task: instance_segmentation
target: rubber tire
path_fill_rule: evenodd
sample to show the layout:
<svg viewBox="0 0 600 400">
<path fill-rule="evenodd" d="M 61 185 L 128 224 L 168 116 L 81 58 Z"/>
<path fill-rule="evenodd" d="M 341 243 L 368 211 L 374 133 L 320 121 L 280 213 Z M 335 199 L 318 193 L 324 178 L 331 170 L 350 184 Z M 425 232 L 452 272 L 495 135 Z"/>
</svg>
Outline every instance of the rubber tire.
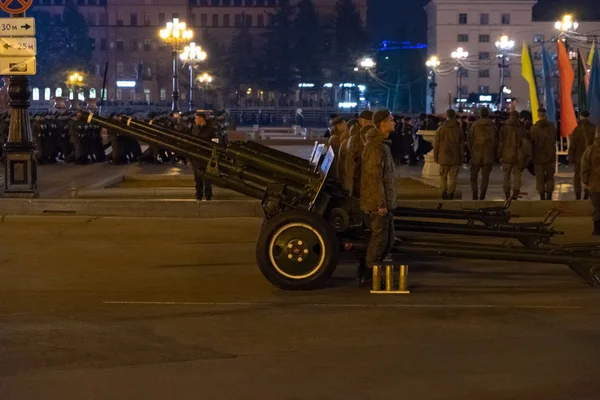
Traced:
<svg viewBox="0 0 600 400">
<path fill-rule="evenodd" d="M 332 226 L 318 214 L 312 212 L 300 210 L 293 210 L 280 213 L 266 222 L 263 226 L 257 240 L 256 257 L 259 268 L 264 277 L 273 285 L 284 290 L 312 290 L 324 287 L 335 270 L 339 259 L 339 246 L 336 233 Z M 292 279 L 281 274 L 273 265 L 270 258 L 270 245 L 273 235 L 282 227 L 291 223 L 302 223 L 311 226 L 321 237 L 324 243 L 325 256 L 321 268 L 310 276 L 303 279 Z"/>
</svg>

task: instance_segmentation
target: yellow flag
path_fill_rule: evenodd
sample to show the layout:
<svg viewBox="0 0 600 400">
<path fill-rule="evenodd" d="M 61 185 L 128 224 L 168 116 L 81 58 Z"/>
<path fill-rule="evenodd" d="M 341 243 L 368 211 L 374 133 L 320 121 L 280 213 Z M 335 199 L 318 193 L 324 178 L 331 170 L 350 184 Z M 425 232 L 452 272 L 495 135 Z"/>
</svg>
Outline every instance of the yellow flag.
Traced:
<svg viewBox="0 0 600 400">
<path fill-rule="evenodd" d="M 595 50 L 596 45 L 595 42 L 593 42 L 592 47 L 590 51 L 589 56 L 587 61 L 587 65 L 591 67 L 592 66 L 593 58 Z"/>
<path fill-rule="evenodd" d="M 524 79 L 528 82 L 529 86 L 530 98 L 530 102 L 533 120 L 533 123 L 536 123 L 539 119 L 537 113 L 539 106 L 538 94 L 533 65 L 530 49 L 526 42 L 523 42 L 522 57 L 522 75 Z"/>
</svg>

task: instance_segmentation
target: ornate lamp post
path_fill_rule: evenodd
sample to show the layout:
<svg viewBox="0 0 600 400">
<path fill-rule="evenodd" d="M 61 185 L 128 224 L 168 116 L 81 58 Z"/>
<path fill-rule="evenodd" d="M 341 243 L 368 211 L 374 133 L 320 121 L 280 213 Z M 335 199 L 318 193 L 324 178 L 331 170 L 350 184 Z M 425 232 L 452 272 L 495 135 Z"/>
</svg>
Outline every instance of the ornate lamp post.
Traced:
<svg viewBox="0 0 600 400">
<path fill-rule="evenodd" d="M 555 28 L 560 31 L 564 33 L 567 32 L 572 32 L 577 30 L 579 25 L 578 21 L 574 21 L 572 16 L 570 15 L 564 15 L 562 19 L 563 20 L 557 21 L 555 23 Z"/>
<path fill-rule="evenodd" d="M 189 69 L 190 76 L 189 95 L 189 111 L 193 111 L 194 106 L 193 104 L 194 82 L 194 67 L 198 64 L 203 61 L 207 58 L 207 54 L 203 50 L 193 42 L 189 44 L 191 45 L 185 47 L 183 52 L 180 55 L 181 60 L 189 64 Z"/>
<path fill-rule="evenodd" d="M 208 74 L 209 73 L 205 73 L 198 77 L 198 81 L 202 84 L 204 85 L 204 101 L 206 107 L 207 99 L 208 85 L 213 81 L 213 77 Z"/>
<path fill-rule="evenodd" d="M 84 75 L 81 73 L 75 72 L 70 74 L 66 83 L 69 89 L 73 91 L 73 100 L 71 103 L 71 108 L 74 110 L 79 110 L 80 108 L 78 94 L 79 96 L 79 89 L 85 86 L 84 79 Z"/>
<path fill-rule="evenodd" d="M 174 18 L 172 22 L 168 22 L 165 29 L 161 29 L 159 34 L 162 40 L 166 43 L 172 46 L 173 79 L 172 106 L 172 111 L 179 111 L 179 92 L 178 88 L 179 82 L 178 75 L 179 59 L 178 54 L 181 50 L 183 46 L 187 45 L 191 40 L 193 36 L 193 31 L 187 29 L 185 22 L 180 22 L 179 18 Z"/>
<path fill-rule="evenodd" d="M 435 114 L 435 100 L 437 83 L 436 82 L 436 69 L 440 66 L 441 62 L 439 60 L 436 56 L 432 56 L 428 61 L 427 59 L 426 66 L 431 70 L 430 72 L 431 78 L 430 76 L 431 82 L 429 83 L 429 87 L 431 91 L 431 103 L 430 108 L 432 114 Z"/>
<path fill-rule="evenodd" d="M 462 46 L 455 51 L 451 53 L 451 57 L 457 61 L 457 67 L 456 65 L 457 75 L 457 101 L 460 107 L 462 104 L 462 85 L 463 69 L 461 61 L 467 58 L 469 54 L 468 52 L 464 51 Z"/>
<path fill-rule="evenodd" d="M 503 35 L 499 40 L 494 43 L 498 51 L 498 58 L 500 58 L 500 62 L 499 66 L 500 70 L 500 111 L 504 111 L 505 107 L 505 102 L 504 98 L 505 90 L 504 92 L 505 84 L 505 72 L 509 65 L 509 59 L 508 55 L 515 45 L 514 41 L 509 39 L 509 36 Z"/>
</svg>

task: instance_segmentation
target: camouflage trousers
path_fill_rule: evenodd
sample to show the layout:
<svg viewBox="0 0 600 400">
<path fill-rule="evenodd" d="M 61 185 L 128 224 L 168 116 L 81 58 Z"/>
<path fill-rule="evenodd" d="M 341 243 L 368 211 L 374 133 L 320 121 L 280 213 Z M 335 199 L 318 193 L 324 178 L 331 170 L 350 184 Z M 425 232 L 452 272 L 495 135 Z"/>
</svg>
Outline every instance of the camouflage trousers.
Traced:
<svg viewBox="0 0 600 400">
<path fill-rule="evenodd" d="M 452 194 L 455 192 L 457 184 L 457 177 L 459 170 L 459 166 L 457 165 L 455 166 L 440 166 L 440 186 L 443 193 L 447 193 Z"/>
<path fill-rule="evenodd" d="M 478 181 L 480 170 L 481 172 L 481 184 L 479 194 L 485 195 L 487 191 L 489 184 L 489 178 L 492 171 L 493 167 L 492 165 L 484 165 L 472 164 L 471 167 L 470 180 L 472 192 L 475 196 L 478 192 Z"/>
<path fill-rule="evenodd" d="M 377 211 L 369 213 L 371 228 L 371 237 L 368 245 L 366 259 L 367 266 L 379 265 L 390 253 L 393 247 L 395 236 L 394 227 L 393 210 L 388 210 L 388 213 L 384 216 L 380 216 Z"/>
<path fill-rule="evenodd" d="M 574 190 L 575 193 L 581 193 L 582 189 L 581 174 L 581 163 L 576 163 L 574 166 L 574 176 L 573 180 Z"/>
<path fill-rule="evenodd" d="M 539 194 L 545 193 L 549 193 L 551 195 L 554 190 L 555 181 L 554 183 L 555 163 L 549 164 L 535 164 L 534 169 L 536 180 L 536 188 Z"/>
<path fill-rule="evenodd" d="M 510 164 L 502 164 L 503 178 L 503 185 L 504 193 L 510 193 L 512 188 L 513 193 L 519 193 L 521 186 L 522 170 L 518 165 Z"/>
<path fill-rule="evenodd" d="M 596 221 L 600 221 L 600 192 L 590 192 L 589 195 L 590 200 L 592 204 L 593 212 L 593 219 L 596 223 Z"/>
</svg>

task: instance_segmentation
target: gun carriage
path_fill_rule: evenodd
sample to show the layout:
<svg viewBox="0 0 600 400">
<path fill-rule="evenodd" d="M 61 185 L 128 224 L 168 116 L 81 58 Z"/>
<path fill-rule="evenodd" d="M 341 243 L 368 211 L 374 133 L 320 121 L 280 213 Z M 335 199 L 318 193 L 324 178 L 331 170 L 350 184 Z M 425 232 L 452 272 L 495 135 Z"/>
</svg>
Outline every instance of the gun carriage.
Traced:
<svg viewBox="0 0 600 400">
<path fill-rule="evenodd" d="M 261 201 L 265 219 L 255 247 L 257 263 L 264 277 L 275 286 L 290 290 L 314 289 L 325 285 L 334 271 L 343 252 L 362 254 L 366 249 L 369 237 L 369 219 L 361 212 L 358 199 L 351 197 L 338 181 L 327 176 L 335 156 L 330 148 L 318 151 L 317 145 L 310 161 L 252 142 L 213 143 L 159 125 L 142 122 L 124 116 L 119 120 L 102 118 L 92 113 L 83 112 L 82 117 L 108 130 L 121 133 L 148 144 L 159 147 L 195 161 L 200 167 L 203 178 L 222 188 L 227 188 Z M 400 256 L 426 256 L 542 263 L 567 265 L 589 284 L 600 288 L 600 247 L 596 245 L 581 245 L 559 246 L 551 243 L 551 238 L 562 233 L 553 229 L 552 224 L 559 213 L 553 211 L 543 221 L 532 223 L 515 223 L 506 203 L 503 207 L 456 210 L 398 207 L 395 211 L 396 238 L 393 253 Z M 485 244 L 466 240 L 470 236 L 517 240 L 509 243 Z M 466 236 L 463 240 L 434 240 L 427 237 L 428 233 Z"/>
</svg>

